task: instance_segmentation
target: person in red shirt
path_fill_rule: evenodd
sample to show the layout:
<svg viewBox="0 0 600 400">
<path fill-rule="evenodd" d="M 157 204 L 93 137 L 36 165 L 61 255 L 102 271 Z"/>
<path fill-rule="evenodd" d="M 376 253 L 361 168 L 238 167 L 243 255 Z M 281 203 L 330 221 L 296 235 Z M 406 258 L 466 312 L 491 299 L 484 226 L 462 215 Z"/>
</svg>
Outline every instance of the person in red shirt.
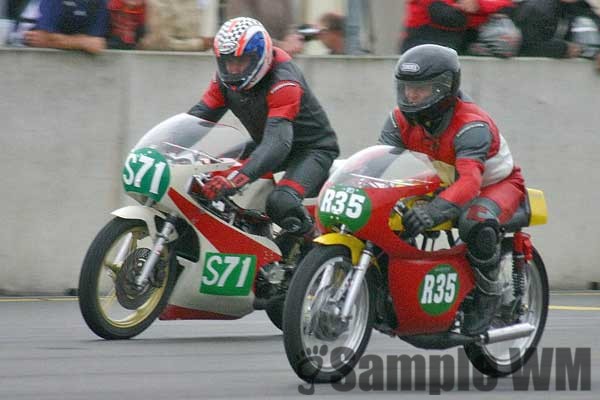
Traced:
<svg viewBox="0 0 600 400">
<path fill-rule="evenodd" d="M 490 116 L 460 91 L 460 65 L 456 51 L 442 46 L 429 44 L 412 47 L 400 57 L 395 69 L 395 76 L 397 84 L 397 105 L 390 114 L 382 131 L 379 142 L 404 149 L 418 151 L 454 169 L 454 180 L 432 201 L 425 206 L 411 208 L 402 218 L 406 232 L 413 237 L 447 220 L 458 219 L 459 236 L 467 245 L 467 257 L 474 269 L 476 280 L 476 290 L 474 294 L 474 307 L 465 312 L 464 331 L 470 334 L 478 334 L 486 330 L 498 306 L 499 296 L 498 279 L 500 251 L 500 226 L 509 221 L 524 199 L 526 191 L 520 169 L 514 162 L 506 141 Z"/>
<path fill-rule="evenodd" d="M 111 0 L 108 4 L 108 8 L 110 12 L 110 28 L 108 38 L 108 47 L 115 49 L 132 49 L 136 48 L 138 42 L 144 34 L 145 15 L 146 9 L 145 4 L 145 0 Z"/>
<path fill-rule="evenodd" d="M 401 53 L 419 44 L 436 44 L 452 48 L 461 53 L 466 53 L 470 43 L 479 42 L 480 32 L 492 18 L 502 18 L 503 24 L 495 23 L 496 29 L 488 30 L 484 41 L 477 49 L 479 55 L 490 55 L 507 56 L 506 47 L 511 49 L 509 56 L 514 54 L 518 48 L 518 43 L 513 43 L 514 37 L 518 32 L 508 17 L 514 8 L 512 0 L 409 0 L 406 6 L 405 29 L 401 46 Z M 491 49 L 487 54 L 483 52 L 489 43 Z M 508 46 L 503 46 L 505 40 L 509 41 Z M 496 28 L 499 24 L 501 29 Z"/>
</svg>

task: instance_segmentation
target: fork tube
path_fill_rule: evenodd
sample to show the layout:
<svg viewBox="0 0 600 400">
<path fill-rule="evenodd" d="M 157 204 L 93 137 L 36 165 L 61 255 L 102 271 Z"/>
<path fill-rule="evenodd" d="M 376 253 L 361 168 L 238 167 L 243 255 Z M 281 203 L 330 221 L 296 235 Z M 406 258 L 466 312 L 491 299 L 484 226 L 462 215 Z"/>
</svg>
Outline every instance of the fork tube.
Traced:
<svg viewBox="0 0 600 400">
<path fill-rule="evenodd" d="M 150 274 L 154 268 L 159 259 L 165 244 L 167 243 L 169 237 L 175 228 L 174 224 L 175 218 L 169 215 L 160 233 L 157 234 L 157 238 L 153 246 L 153 248 L 149 256 L 145 262 L 140 275 L 136 279 L 136 285 L 139 287 L 143 287 L 146 283 Z"/>
<path fill-rule="evenodd" d="M 343 305 L 341 316 L 342 321 L 346 321 L 356 300 L 359 291 L 369 266 L 373 257 L 373 244 L 368 240 L 364 249 L 362 252 L 358 265 L 354 266 L 353 278 L 348 291 L 348 295 L 347 295 Z"/>
<path fill-rule="evenodd" d="M 124 261 L 130 247 L 133 238 L 133 234 L 131 232 L 126 235 L 126 236 L 124 241 L 117 254 L 114 261 L 113 260 L 113 265 L 121 265 Z"/>
</svg>

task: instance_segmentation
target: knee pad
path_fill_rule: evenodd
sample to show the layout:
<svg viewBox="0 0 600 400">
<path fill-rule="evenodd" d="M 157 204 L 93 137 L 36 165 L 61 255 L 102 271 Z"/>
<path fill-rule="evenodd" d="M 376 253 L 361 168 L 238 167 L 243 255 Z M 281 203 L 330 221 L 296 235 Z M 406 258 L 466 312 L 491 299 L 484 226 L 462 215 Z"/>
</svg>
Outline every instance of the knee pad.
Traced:
<svg viewBox="0 0 600 400">
<path fill-rule="evenodd" d="M 492 211 L 480 205 L 474 205 L 469 208 L 466 213 L 460 216 L 458 225 L 460 238 L 467 244 L 467 257 L 473 266 L 483 271 L 495 268 L 499 260 L 500 251 L 499 246 L 499 238 L 500 226 L 498 220 Z"/>
<path fill-rule="evenodd" d="M 281 186 L 274 189 L 268 197 L 266 203 L 266 212 L 273 221 L 282 228 L 292 233 L 303 234 L 308 232 L 313 226 L 313 221 L 305 207 L 302 204 L 302 197 L 292 188 L 285 186 Z"/>
</svg>

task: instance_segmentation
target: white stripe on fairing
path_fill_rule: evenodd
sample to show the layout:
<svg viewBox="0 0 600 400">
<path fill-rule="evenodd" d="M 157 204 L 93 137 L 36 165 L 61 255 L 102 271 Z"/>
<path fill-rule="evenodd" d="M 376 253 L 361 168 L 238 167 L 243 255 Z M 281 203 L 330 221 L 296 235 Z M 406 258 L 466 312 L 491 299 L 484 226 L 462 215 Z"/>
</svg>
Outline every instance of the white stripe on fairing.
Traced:
<svg viewBox="0 0 600 400">
<path fill-rule="evenodd" d="M 506 141 L 502 135 L 500 135 L 500 147 L 496 155 L 485 161 L 482 187 L 489 186 L 502 180 L 509 176 L 513 170 L 514 164 L 510 150 Z"/>
</svg>

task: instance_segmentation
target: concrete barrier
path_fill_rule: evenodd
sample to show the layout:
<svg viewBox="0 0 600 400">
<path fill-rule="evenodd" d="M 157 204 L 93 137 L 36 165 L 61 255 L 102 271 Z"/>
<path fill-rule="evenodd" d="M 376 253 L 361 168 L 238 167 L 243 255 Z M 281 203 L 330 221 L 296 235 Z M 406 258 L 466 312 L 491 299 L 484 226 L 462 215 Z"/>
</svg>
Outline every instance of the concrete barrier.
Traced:
<svg viewBox="0 0 600 400">
<path fill-rule="evenodd" d="M 0 238 L 0 293 L 59 293 L 76 286 L 82 259 L 93 237 L 110 218 L 110 211 L 128 202 L 121 189 L 120 174 L 124 158 L 132 145 L 147 129 L 170 115 L 187 110 L 198 100 L 214 71 L 214 60 L 207 54 L 109 51 L 97 57 L 74 52 L 26 49 L 0 49 L 0 142 L 3 153 L 0 159 L 1 208 L 4 214 Z M 600 145 L 600 80 L 589 62 L 581 60 L 515 59 L 511 60 L 463 58 L 463 87 L 495 118 L 526 178 L 528 186 L 545 190 L 549 208 L 549 224 L 531 229 L 535 244 L 544 256 L 552 288 L 583 288 L 600 279 L 596 250 L 599 231 L 600 179 L 597 173 Z M 384 119 L 394 103 L 393 70 L 395 57 L 350 58 L 338 57 L 301 57 L 297 60 L 326 110 L 338 134 L 344 156 L 375 142 Z M 237 124 L 229 114 L 226 121 Z"/>
</svg>

